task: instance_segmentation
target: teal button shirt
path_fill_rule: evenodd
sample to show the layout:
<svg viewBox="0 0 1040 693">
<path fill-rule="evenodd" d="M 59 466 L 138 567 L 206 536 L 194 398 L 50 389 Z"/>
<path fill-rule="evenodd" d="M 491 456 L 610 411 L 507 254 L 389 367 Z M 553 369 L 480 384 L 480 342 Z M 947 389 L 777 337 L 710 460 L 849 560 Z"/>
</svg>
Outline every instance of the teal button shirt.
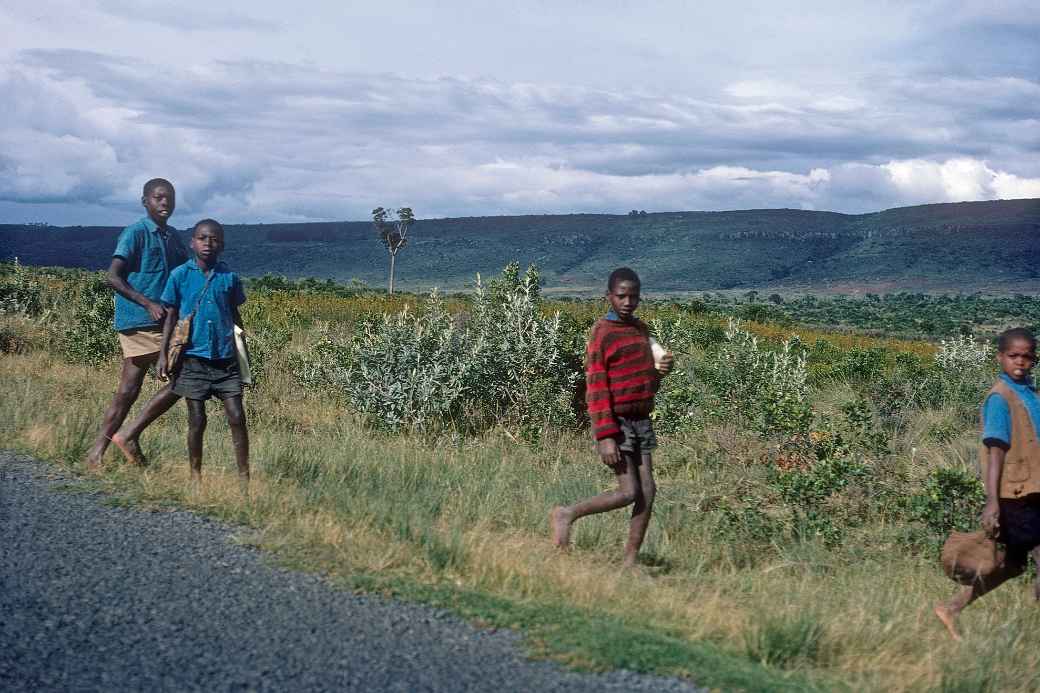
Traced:
<svg viewBox="0 0 1040 693">
<path fill-rule="evenodd" d="M 190 344 L 184 354 L 213 360 L 230 358 L 235 355 L 233 309 L 243 304 L 246 299 L 242 284 L 237 275 L 229 271 L 224 262 L 218 262 L 213 269 L 213 277 L 192 320 Z M 206 281 L 206 276 L 198 265 L 196 259 L 192 259 L 173 270 L 162 294 L 161 300 L 164 304 L 178 309 L 180 320 L 192 312 Z"/>
<path fill-rule="evenodd" d="M 188 260 L 187 249 L 176 230 L 168 226 L 161 233 L 157 224 L 150 217 L 145 217 L 125 228 L 119 236 L 113 256 L 122 258 L 127 263 L 127 282 L 137 291 L 152 301 L 159 301 L 172 269 Z M 116 293 L 114 326 L 117 331 L 123 331 L 158 326 L 144 307 Z"/>
</svg>

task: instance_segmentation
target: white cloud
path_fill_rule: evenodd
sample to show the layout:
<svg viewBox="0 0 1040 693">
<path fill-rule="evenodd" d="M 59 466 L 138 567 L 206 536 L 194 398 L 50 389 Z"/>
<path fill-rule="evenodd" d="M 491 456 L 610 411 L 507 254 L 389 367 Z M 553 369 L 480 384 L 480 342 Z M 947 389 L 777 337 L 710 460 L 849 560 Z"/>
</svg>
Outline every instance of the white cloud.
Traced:
<svg viewBox="0 0 1040 693">
<path fill-rule="evenodd" d="M 229 222 L 364 218 L 375 205 L 410 204 L 421 216 L 520 213 L 797 207 L 856 212 L 914 203 L 1036 195 L 1040 171 L 1030 168 L 1038 138 L 1027 126 L 1040 116 L 1031 96 L 1040 83 L 1019 78 L 978 78 L 953 85 L 944 77 L 884 84 L 867 79 L 816 91 L 778 81 L 733 83 L 728 97 L 709 99 L 682 93 L 624 92 L 563 85 L 453 77 L 426 79 L 359 73 L 287 63 L 212 61 L 163 67 L 129 57 L 60 50 L 30 52 L 0 67 L 0 84 L 9 106 L 0 115 L 0 221 L 16 220 L 20 204 L 27 218 L 39 220 L 41 201 L 51 201 L 52 223 L 99 221 L 118 223 L 137 211 L 140 183 L 159 174 L 177 183 L 181 220 L 208 214 Z"/>
</svg>

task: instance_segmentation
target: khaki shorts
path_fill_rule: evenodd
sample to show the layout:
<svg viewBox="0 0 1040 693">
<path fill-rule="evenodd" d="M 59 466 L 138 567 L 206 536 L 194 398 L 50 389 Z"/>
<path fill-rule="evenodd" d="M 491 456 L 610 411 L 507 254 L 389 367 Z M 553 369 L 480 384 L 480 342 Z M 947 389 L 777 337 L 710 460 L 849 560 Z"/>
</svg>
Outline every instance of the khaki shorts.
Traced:
<svg viewBox="0 0 1040 693">
<path fill-rule="evenodd" d="M 118 333 L 119 341 L 124 358 L 130 358 L 149 355 L 158 354 L 160 350 L 162 338 L 162 332 L 159 327 L 123 331 Z"/>
</svg>

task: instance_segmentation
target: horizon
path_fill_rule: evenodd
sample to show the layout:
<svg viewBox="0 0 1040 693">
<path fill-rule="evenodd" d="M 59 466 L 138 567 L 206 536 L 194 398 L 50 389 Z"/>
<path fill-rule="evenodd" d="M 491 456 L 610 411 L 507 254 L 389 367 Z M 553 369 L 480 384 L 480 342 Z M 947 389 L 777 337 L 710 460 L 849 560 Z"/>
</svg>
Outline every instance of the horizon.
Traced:
<svg viewBox="0 0 1040 693">
<path fill-rule="evenodd" d="M 71 7 L 53 0 L 14 0 L 0 8 L 8 39 L 0 49 L 0 81 L 11 105 L 0 117 L 0 223 L 124 224 L 139 211 L 140 186 L 149 177 L 168 177 L 176 186 L 182 215 L 219 217 L 229 223 L 293 223 L 365 218 L 374 206 L 409 206 L 423 219 L 575 213 L 623 214 L 632 208 L 714 211 L 789 208 L 855 214 L 930 203 L 1040 197 L 1040 132 L 1040 18 L 1027 0 L 887 4 L 812 0 L 796 14 L 782 3 L 735 2 L 719 8 L 668 0 L 648 5 L 616 0 L 590 8 L 586 3 L 534 0 L 500 8 L 467 1 L 386 0 L 378 4 L 314 2 L 305 13 L 269 0 L 223 3 L 98 0 Z"/>
<path fill-rule="evenodd" d="M 867 216 L 895 210 L 945 205 L 979 204 L 1005 202 L 1017 202 L 1040 201 L 1040 197 L 932 202 L 901 206 L 856 213 L 846 213 L 833 210 L 817 209 L 812 210 L 786 207 L 770 207 L 706 210 L 635 210 L 647 215 L 688 214 L 720 214 L 746 212 L 788 211 L 829 214 L 836 214 L 844 216 Z M 492 214 L 439 217 L 424 217 L 416 216 L 416 221 L 434 221 L 464 219 L 483 219 L 529 217 L 608 216 L 625 217 L 630 216 L 630 212 L 568 212 L 513 214 Z M 225 226 L 246 226 L 292 224 L 372 224 L 372 219 L 328 219 L 330 220 L 220 222 Z M 18 226 L 66 228 L 121 228 L 133 222 L 81 224 L 54 224 L 42 220 L 29 222 L 9 222 L 0 220 L 0 226 Z M 170 223 L 175 228 L 185 231 L 188 227 Z M 171 219 L 177 216 L 175 212 Z"/>
</svg>

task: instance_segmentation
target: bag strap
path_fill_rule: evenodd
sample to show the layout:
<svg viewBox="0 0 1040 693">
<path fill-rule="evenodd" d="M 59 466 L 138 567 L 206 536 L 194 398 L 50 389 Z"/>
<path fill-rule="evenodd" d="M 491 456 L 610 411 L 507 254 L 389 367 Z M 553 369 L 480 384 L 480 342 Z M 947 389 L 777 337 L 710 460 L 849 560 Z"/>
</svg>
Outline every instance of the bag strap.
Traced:
<svg viewBox="0 0 1040 693">
<path fill-rule="evenodd" d="M 215 267 L 209 271 L 206 281 L 195 302 L 193 309 L 189 315 L 193 315 L 198 309 L 215 273 Z"/>
</svg>

